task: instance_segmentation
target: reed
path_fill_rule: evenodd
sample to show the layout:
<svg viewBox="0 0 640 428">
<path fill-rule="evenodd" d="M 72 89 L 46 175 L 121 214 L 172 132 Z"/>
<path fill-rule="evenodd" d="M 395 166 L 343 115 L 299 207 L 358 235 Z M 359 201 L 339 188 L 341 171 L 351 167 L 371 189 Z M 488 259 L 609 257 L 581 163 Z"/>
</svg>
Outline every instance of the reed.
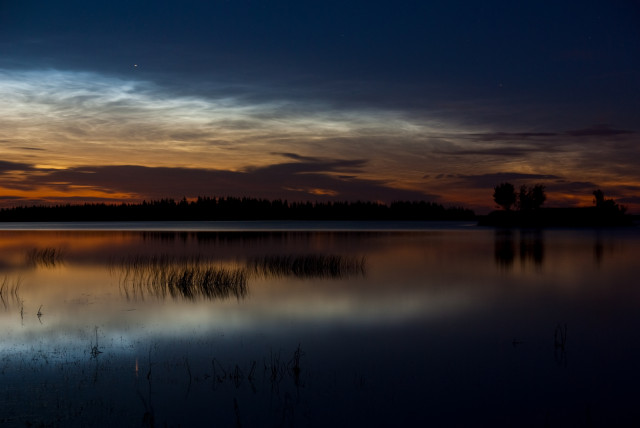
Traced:
<svg viewBox="0 0 640 428">
<path fill-rule="evenodd" d="M 563 351 L 565 351 L 566 344 L 567 338 L 567 324 L 565 323 L 564 325 L 558 324 L 555 329 L 554 336 L 554 347 Z"/>
<path fill-rule="evenodd" d="M 287 372 L 285 364 L 281 361 L 279 353 L 274 355 L 271 351 L 269 361 L 264 360 L 264 370 L 265 374 L 268 374 L 268 377 L 272 384 L 272 388 L 276 384 L 280 382 Z"/>
<path fill-rule="evenodd" d="M 27 251 L 26 256 L 27 264 L 35 267 L 39 266 L 41 267 L 52 268 L 63 263 L 64 255 L 62 250 L 50 247 L 40 249 L 36 248 Z"/>
<path fill-rule="evenodd" d="M 96 358 L 103 352 L 99 350 L 98 337 L 98 328 L 96 325 L 95 330 L 95 345 L 92 345 L 91 348 L 90 354 L 92 358 Z"/>
<path fill-rule="evenodd" d="M 556 363 L 562 367 L 567 368 L 567 354 L 566 350 L 567 338 L 567 325 L 566 323 L 562 325 L 558 323 L 555 329 L 554 336 L 554 356 Z"/>
<path fill-rule="evenodd" d="M 127 299 L 143 299 L 147 295 L 162 299 L 167 297 L 191 300 L 205 299 L 210 300 L 234 297 L 239 300 L 247 296 L 247 274 L 243 268 L 227 268 L 215 265 L 209 261 L 198 258 L 178 259 L 163 255 L 159 256 L 143 257 L 139 256 L 124 258 L 117 262 L 112 262 L 110 270 L 119 272 L 121 289 Z"/>
<path fill-rule="evenodd" d="M 317 254 L 296 256 L 292 255 L 284 256 L 262 256 L 248 259 L 243 266 L 233 267 L 221 267 L 212 260 L 199 257 L 180 258 L 162 254 L 150 256 L 131 256 L 111 260 L 109 264 L 110 272 L 119 276 L 119 283 L 121 291 L 127 300 L 143 299 L 147 296 L 163 299 L 167 298 L 193 300 L 205 299 L 210 300 L 231 298 L 244 299 L 248 293 L 247 283 L 250 277 L 267 278 L 279 278 L 291 276 L 304 279 L 311 278 L 340 279 L 365 275 L 365 257 L 350 257 L 338 255 L 327 255 Z"/>
<path fill-rule="evenodd" d="M 300 344 L 299 344 L 295 351 L 293 356 L 291 360 L 289 361 L 288 366 L 291 372 L 295 386 L 298 387 L 300 386 L 300 376 L 301 372 L 300 361 L 303 354 Z"/>
<path fill-rule="evenodd" d="M 283 360 L 280 353 L 270 352 L 269 356 L 263 359 L 263 379 L 266 379 L 273 389 L 276 391 L 278 386 L 285 378 L 293 380 L 295 386 L 299 388 L 302 370 L 301 367 L 301 359 L 304 354 L 300 345 L 297 346 L 290 361 Z M 246 380 L 255 392 L 255 387 L 254 383 L 258 364 L 257 360 L 252 360 L 249 367 L 245 370 L 238 364 L 226 368 L 218 359 L 212 358 L 211 363 L 214 388 L 218 384 L 222 384 L 226 382 L 233 384 L 236 388 L 240 388 L 245 380 Z"/>
<path fill-rule="evenodd" d="M 300 278 L 331 278 L 335 279 L 358 276 L 364 276 L 365 272 L 365 261 L 364 257 L 350 257 L 338 255 L 331 255 L 314 254 L 310 255 L 270 255 L 252 258 L 247 261 L 247 269 L 254 275 L 261 277 L 279 277 L 294 276 Z"/>
</svg>

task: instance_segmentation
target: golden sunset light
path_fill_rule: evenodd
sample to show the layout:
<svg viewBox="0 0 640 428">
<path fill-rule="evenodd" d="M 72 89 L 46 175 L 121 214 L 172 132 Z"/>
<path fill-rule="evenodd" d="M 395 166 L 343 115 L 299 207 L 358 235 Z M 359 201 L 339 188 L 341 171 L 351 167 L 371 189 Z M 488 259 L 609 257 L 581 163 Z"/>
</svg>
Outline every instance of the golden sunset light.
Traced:
<svg viewBox="0 0 640 428">
<path fill-rule="evenodd" d="M 163 92 L 162 88 L 147 82 L 104 77 L 98 73 L 51 71 L 21 73 L 4 71 L 0 76 L 0 93 L 3 99 L 0 137 L 6 150 L 2 166 L 4 205 L 73 200 L 135 201 L 166 197 L 222 196 L 239 194 L 303 200 L 326 196 L 340 200 L 367 199 L 376 200 L 425 199 L 487 211 L 490 207 L 490 188 L 504 178 L 524 183 L 539 182 L 547 185 L 550 205 L 589 205 L 591 190 L 602 186 L 635 209 L 634 191 L 640 181 L 636 165 L 635 132 L 600 125 L 573 131 L 507 133 L 463 124 L 436 111 L 417 116 L 414 112 L 380 109 L 332 109 L 331 105 L 308 101 L 262 101 L 250 104 L 240 98 L 184 96 Z M 269 188 L 252 187 L 253 182 L 269 183 Z M 302 180 L 304 186 L 291 185 Z"/>
<path fill-rule="evenodd" d="M 491 427 L 638 426 L 638 386 L 640 287 L 640 3 L 636 1 L 304 0 L 0 0 L 0 427 Z"/>
</svg>

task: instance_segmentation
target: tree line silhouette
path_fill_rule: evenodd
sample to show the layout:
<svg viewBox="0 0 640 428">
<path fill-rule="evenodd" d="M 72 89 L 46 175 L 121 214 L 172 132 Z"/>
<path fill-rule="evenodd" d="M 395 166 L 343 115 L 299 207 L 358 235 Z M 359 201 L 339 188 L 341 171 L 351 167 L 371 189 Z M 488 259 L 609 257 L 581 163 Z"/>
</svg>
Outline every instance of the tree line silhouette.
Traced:
<svg viewBox="0 0 640 428">
<path fill-rule="evenodd" d="M 194 201 L 167 199 L 146 202 L 113 204 L 99 203 L 72 204 L 48 206 L 44 205 L 7 208 L 0 210 L 0 221 L 175 221 L 273 220 L 427 220 L 431 221 L 446 220 L 475 220 L 475 214 L 472 210 L 461 207 L 447 207 L 433 202 L 419 201 L 399 201 L 388 204 L 364 201 L 348 202 L 289 202 L 285 200 L 270 200 L 244 197 L 240 198 L 232 197 L 199 197 Z"/>
<path fill-rule="evenodd" d="M 545 185 L 537 184 L 532 187 L 527 187 L 526 185 L 522 185 L 517 195 L 514 187 L 511 183 L 505 182 L 494 187 L 494 192 L 493 196 L 496 203 L 507 211 L 511 210 L 511 206 L 515 206 L 521 211 L 530 211 L 540 208 L 546 200 Z"/>
</svg>

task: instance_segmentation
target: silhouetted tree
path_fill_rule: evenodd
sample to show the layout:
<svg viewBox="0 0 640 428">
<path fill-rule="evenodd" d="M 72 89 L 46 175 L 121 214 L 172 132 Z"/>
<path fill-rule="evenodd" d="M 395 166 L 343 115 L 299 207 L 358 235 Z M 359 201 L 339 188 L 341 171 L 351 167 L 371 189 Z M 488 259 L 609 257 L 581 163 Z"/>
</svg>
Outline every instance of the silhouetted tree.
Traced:
<svg viewBox="0 0 640 428">
<path fill-rule="evenodd" d="M 597 208 L 604 208 L 606 204 L 607 200 L 605 199 L 604 192 L 600 189 L 596 189 L 593 193 L 595 199 L 594 202 Z M 614 201 L 608 200 L 612 202 Z"/>
<path fill-rule="evenodd" d="M 536 209 L 542 206 L 546 200 L 545 186 L 540 184 L 536 184 L 531 191 L 531 196 L 534 208 Z"/>
<path fill-rule="evenodd" d="M 534 210 L 540 208 L 546 199 L 545 186 L 538 184 L 530 188 L 524 185 L 520 186 L 520 191 L 518 195 L 518 207 L 521 211 L 525 211 Z"/>
<path fill-rule="evenodd" d="M 612 199 L 605 199 L 604 192 L 600 189 L 598 189 L 593 192 L 594 198 L 594 203 L 598 209 L 605 211 L 616 212 L 623 214 L 626 210 L 626 206 L 620 206 Z"/>
<path fill-rule="evenodd" d="M 516 202 L 517 197 L 514 186 L 511 183 L 505 182 L 494 187 L 493 197 L 496 204 L 502 207 L 508 211 Z"/>
</svg>

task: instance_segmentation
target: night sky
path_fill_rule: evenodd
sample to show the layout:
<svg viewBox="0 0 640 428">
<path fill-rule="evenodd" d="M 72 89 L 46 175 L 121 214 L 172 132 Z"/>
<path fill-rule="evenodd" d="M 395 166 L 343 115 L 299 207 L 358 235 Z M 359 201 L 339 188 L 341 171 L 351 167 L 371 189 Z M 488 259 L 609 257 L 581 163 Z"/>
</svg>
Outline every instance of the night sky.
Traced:
<svg viewBox="0 0 640 428">
<path fill-rule="evenodd" d="M 204 196 L 240 196 L 295 200 L 428 200 L 448 205 L 463 205 L 482 213 L 493 209 L 493 186 L 501 182 L 547 186 L 548 206 L 591 205 L 595 188 L 640 214 L 640 4 L 636 1 L 359 1 L 220 0 L 200 1 L 126 0 L 94 1 L 0 0 L 0 206 L 70 202 L 127 201 Z"/>
</svg>

